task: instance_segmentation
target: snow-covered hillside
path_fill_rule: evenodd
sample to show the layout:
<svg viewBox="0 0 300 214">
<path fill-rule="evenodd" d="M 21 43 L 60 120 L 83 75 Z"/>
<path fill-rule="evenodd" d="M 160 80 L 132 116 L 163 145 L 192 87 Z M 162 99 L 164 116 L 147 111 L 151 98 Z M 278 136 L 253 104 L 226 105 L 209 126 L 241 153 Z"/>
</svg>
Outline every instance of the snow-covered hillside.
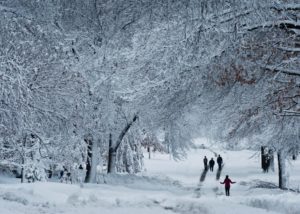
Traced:
<svg viewBox="0 0 300 214">
<path fill-rule="evenodd" d="M 77 184 L 66 184 L 51 182 L 26 184 L 12 183 L 17 181 L 10 178 L 1 177 L 0 194 L 0 208 L 1 214 L 71 213 L 84 213 L 88 214 L 99 213 L 109 214 L 122 213 L 156 214 L 173 213 L 214 213 L 231 214 L 266 213 L 271 214 L 275 213 L 298 214 L 300 209 L 300 194 L 289 191 L 283 191 L 276 188 L 272 189 L 277 182 L 277 172 L 262 173 L 260 167 L 259 156 L 252 151 L 213 151 L 205 149 L 194 149 L 185 161 L 178 162 L 171 160 L 169 156 L 164 154 L 154 153 L 152 159 L 145 160 L 146 171 L 138 175 L 118 175 L 104 176 L 99 179 L 100 184 L 85 184 L 81 186 Z M 225 196 L 223 186 L 216 179 L 216 171 L 208 173 L 204 182 L 200 183 L 199 179 L 203 169 L 203 164 L 202 160 L 205 154 L 208 158 L 215 157 L 213 152 L 220 153 L 223 157 L 225 164 L 220 180 L 227 174 L 237 183 L 232 186 L 230 198 Z M 291 162 L 290 178 L 292 187 L 296 188 L 300 181 L 300 160 Z M 271 188 L 258 188 L 259 186 L 269 187 Z"/>
</svg>

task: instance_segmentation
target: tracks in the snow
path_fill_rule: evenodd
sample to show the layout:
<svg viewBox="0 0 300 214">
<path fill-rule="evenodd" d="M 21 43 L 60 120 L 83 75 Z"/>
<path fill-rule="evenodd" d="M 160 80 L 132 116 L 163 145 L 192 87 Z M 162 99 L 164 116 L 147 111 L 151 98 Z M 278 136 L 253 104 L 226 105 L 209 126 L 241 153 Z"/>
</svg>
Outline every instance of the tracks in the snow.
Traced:
<svg viewBox="0 0 300 214">
<path fill-rule="evenodd" d="M 208 171 L 207 167 L 206 169 L 203 170 L 200 177 L 200 182 L 204 182 Z"/>
<path fill-rule="evenodd" d="M 195 197 L 198 198 L 201 196 L 201 189 L 203 185 L 203 183 L 205 180 L 208 170 L 207 167 L 205 170 L 204 168 L 200 176 L 199 183 L 197 187 L 194 191 L 195 193 Z M 218 168 L 216 175 L 216 180 L 218 181 L 220 178 L 222 171 L 223 167 L 224 169 L 224 165 L 223 163 L 222 167 Z M 214 192 L 217 194 L 218 187 L 214 187 L 213 189 L 213 193 Z"/>
<path fill-rule="evenodd" d="M 218 168 L 216 175 L 216 180 L 219 180 L 221 175 L 222 170 L 224 167 L 224 163 L 222 166 Z"/>
</svg>

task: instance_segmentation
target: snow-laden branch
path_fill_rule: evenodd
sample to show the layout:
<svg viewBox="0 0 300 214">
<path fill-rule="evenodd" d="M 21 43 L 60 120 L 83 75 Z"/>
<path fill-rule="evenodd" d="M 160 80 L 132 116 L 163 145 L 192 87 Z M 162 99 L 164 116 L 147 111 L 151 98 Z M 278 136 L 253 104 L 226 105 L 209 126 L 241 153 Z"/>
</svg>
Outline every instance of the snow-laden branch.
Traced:
<svg viewBox="0 0 300 214">
<path fill-rule="evenodd" d="M 113 149 L 114 152 L 116 152 L 122 141 L 125 135 L 133 124 L 138 118 L 138 117 L 137 113 L 135 116 L 134 114 L 133 120 L 128 123 L 127 124 L 119 135 L 117 140 L 116 143 L 115 147 Z"/>
<path fill-rule="evenodd" d="M 296 76 L 300 76 L 300 70 L 294 70 L 280 67 L 274 66 L 263 66 L 265 67 L 261 67 L 264 69 L 276 72 L 279 72 L 284 73 L 290 75 Z"/>
<path fill-rule="evenodd" d="M 300 48 L 296 48 L 295 46 L 295 48 L 291 47 L 285 47 L 281 46 L 277 48 L 284 51 L 295 52 L 300 52 Z"/>
<path fill-rule="evenodd" d="M 271 9 L 273 9 L 277 11 L 296 11 L 300 10 L 300 4 L 287 4 L 289 3 L 280 5 L 279 4 L 275 6 L 276 5 L 272 6 L 271 5 Z"/>
<path fill-rule="evenodd" d="M 300 30 L 300 23 L 299 21 L 285 20 L 280 20 L 278 21 L 269 21 L 259 24 L 258 24 L 251 26 L 246 26 L 244 29 L 248 31 L 251 31 L 263 28 L 266 28 L 277 27 L 289 30 L 289 31 L 294 30 Z M 294 31 L 292 32 L 296 33 L 298 32 Z"/>
</svg>

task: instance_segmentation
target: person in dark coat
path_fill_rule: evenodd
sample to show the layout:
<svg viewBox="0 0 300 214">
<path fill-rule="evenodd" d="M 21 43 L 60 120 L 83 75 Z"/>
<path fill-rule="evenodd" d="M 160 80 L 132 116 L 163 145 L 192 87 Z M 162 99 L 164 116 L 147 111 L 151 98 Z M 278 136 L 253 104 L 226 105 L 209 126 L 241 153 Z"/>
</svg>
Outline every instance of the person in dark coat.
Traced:
<svg viewBox="0 0 300 214">
<path fill-rule="evenodd" d="M 212 157 L 210 161 L 209 160 L 209 165 L 210 171 L 213 171 L 214 166 L 215 162 Z"/>
<path fill-rule="evenodd" d="M 217 161 L 219 169 L 221 169 L 223 162 L 223 160 L 221 156 L 219 154 L 217 160 Z"/>
<path fill-rule="evenodd" d="M 264 172 L 268 172 L 268 170 L 270 166 L 270 158 L 267 154 L 265 161 L 265 167 Z"/>
<path fill-rule="evenodd" d="M 203 160 L 204 165 L 204 169 L 207 170 L 208 168 L 208 160 L 206 156 L 205 156 Z"/>
<path fill-rule="evenodd" d="M 225 190 L 226 196 L 230 196 L 230 184 L 232 184 L 237 183 L 232 181 L 231 180 L 227 174 L 226 177 L 223 182 L 220 182 L 220 184 L 225 184 Z"/>
<path fill-rule="evenodd" d="M 61 170 L 60 173 L 60 178 L 58 179 L 62 179 L 64 174 L 64 170 Z"/>
</svg>

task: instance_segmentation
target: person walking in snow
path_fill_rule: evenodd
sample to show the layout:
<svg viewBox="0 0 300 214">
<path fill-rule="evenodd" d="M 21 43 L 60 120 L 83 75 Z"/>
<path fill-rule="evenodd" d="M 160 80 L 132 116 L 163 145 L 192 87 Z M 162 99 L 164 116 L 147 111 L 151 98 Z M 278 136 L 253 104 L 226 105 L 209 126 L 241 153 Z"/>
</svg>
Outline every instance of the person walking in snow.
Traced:
<svg viewBox="0 0 300 214">
<path fill-rule="evenodd" d="M 207 170 L 208 168 L 208 160 L 206 156 L 205 156 L 203 160 L 204 165 L 204 169 Z"/>
<path fill-rule="evenodd" d="M 220 182 L 220 184 L 225 184 L 225 192 L 226 196 L 230 196 L 230 184 L 232 184 L 237 183 L 232 181 L 231 180 L 227 174 L 226 177 L 223 182 Z"/>
<path fill-rule="evenodd" d="M 210 161 L 209 160 L 209 165 L 210 171 L 213 171 L 214 166 L 215 162 L 212 157 Z"/>
<path fill-rule="evenodd" d="M 221 156 L 219 154 L 217 160 L 217 161 L 219 169 L 221 169 L 223 162 L 223 160 Z"/>
</svg>

